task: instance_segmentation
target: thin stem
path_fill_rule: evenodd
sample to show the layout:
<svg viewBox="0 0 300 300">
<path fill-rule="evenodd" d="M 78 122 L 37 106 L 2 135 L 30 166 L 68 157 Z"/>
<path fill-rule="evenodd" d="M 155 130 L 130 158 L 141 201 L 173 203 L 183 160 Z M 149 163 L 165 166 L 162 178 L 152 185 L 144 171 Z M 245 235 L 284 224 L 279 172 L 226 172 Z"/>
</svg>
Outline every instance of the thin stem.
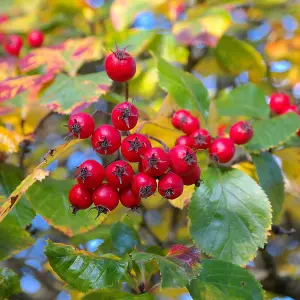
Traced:
<svg viewBox="0 0 300 300">
<path fill-rule="evenodd" d="M 125 94 L 126 102 L 128 102 L 129 98 L 129 84 L 126 80 L 125 85 Z"/>
<path fill-rule="evenodd" d="M 161 144 L 166 152 L 169 152 L 169 148 L 164 142 L 157 138 L 147 134 L 145 134 L 148 138 L 153 140 Z"/>
<path fill-rule="evenodd" d="M 111 115 L 111 113 L 109 113 L 103 110 L 97 110 L 93 112 L 92 115 L 93 116 L 98 113 L 100 113 L 106 115 L 110 117 Z"/>
</svg>

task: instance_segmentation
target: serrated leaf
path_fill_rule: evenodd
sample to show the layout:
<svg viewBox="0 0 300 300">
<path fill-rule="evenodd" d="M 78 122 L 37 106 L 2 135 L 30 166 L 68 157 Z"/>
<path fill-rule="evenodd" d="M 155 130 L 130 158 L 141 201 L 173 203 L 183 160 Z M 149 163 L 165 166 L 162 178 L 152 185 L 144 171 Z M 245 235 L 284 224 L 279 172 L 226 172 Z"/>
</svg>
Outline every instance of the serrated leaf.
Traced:
<svg viewBox="0 0 300 300">
<path fill-rule="evenodd" d="M 264 296 L 263 289 L 257 280 L 245 269 L 231 263 L 222 261 L 206 259 L 202 261 L 202 267 L 200 275 L 196 279 L 192 280 L 188 288 L 189 291 L 194 300 L 211 299 L 249 300 L 263 300 Z"/>
<path fill-rule="evenodd" d="M 204 118 L 207 118 L 208 114 L 209 101 L 208 98 L 208 93 L 206 89 L 198 79 L 192 75 L 170 64 L 160 57 L 156 57 L 159 76 L 159 83 L 162 88 L 167 91 L 180 107 L 190 110 L 197 110 L 201 112 Z"/>
<path fill-rule="evenodd" d="M 217 45 L 216 51 L 216 55 L 220 64 L 228 71 L 233 75 L 238 75 L 242 72 L 249 71 L 249 76 L 252 81 L 257 82 L 265 77 L 266 71 L 266 66 L 262 57 L 260 53 L 252 46 L 246 42 L 234 38 L 234 37 L 224 35 L 219 41 Z"/>
<path fill-rule="evenodd" d="M 259 247 L 263 247 L 267 237 L 266 233 L 271 224 L 271 208 L 267 196 L 261 188 L 252 178 L 239 170 L 231 169 L 222 171 L 216 168 L 209 168 L 203 175 L 204 182 L 195 192 L 191 200 L 189 208 L 189 217 L 191 222 L 190 231 L 191 236 L 202 251 L 211 255 L 216 258 L 238 264 L 245 264 L 254 257 L 256 252 Z"/>
<path fill-rule="evenodd" d="M 48 240 L 48 244 L 45 248 L 45 252 L 51 266 L 58 276 L 74 288 L 84 292 L 86 292 L 102 288 L 118 287 L 120 284 L 126 271 L 128 263 L 115 256 L 114 258 L 110 257 L 98 256 L 82 250 L 77 250 L 73 247 L 68 245 L 54 243 Z"/>
<path fill-rule="evenodd" d="M 150 294 L 146 293 L 136 295 L 126 292 L 121 292 L 120 290 L 114 289 L 101 289 L 96 291 L 95 291 L 85 295 L 82 299 L 83 300 L 100 300 L 98 299 L 105 300 L 154 300 L 154 296 Z"/>
<path fill-rule="evenodd" d="M 7 268 L 0 268 L 0 288 L 1 286 L 0 293 L 0 299 L 7 299 L 11 296 L 15 294 L 17 294 L 21 292 L 19 278 L 16 273 L 11 270 Z"/>
<path fill-rule="evenodd" d="M 200 270 L 200 265 L 199 260 L 195 260 L 193 252 L 190 253 L 188 252 L 185 253 L 185 259 L 176 258 L 176 254 L 168 256 L 161 256 L 153 253 L 141 252 L 136 250 L 131 253 L 132 259 L 137 262 L 142 262 L 157 261 L 159 265 L 160 269 L 162 284 L 162 288 L 167 288 L 172 287 L 174 288 L 183 287 L 190 282 L 191 279 L 195 278 L 198 274 Z"/>
<path fill-rule="evenodd" d="M 269 152 L 263 152 L 259 155 L 252 155 L 253 161 L 256 167 L 256 172 L 257 172 L 260 184 L 266 193 L 272 205 L 272 209 L 273 223 L 277 222 L 281 211 L 284 199 L 284 185 L 282 173 L 280 168 L 273 157 Z"/>
<path fill-rule="evenodd" d="M 259 150 L 268 150 L 284 143 L 288 141 L 297 131 L 300 127 L 300 117 L 293 113 L 288 113 L 271 119 L 254 121 L 252 125 L 254 131 L 254 135 L 246 147 L 253 152 L 259 152 Z"/>
<path fill-rule="evenodd" d="M 260 118 L 265 119 L 269 117 L 269 107 L 266 102 L 264 92 L 259 88 L 253 84 L 249 83 L 238 87 L 232 90 L 231 90 L 229 94 L 216 101 L 216 105 L 218 112 L 221 116 L 243 116 L 251 118 Z"/>
<path fill-rule="evenodd" d="M 92 103 L 97 101 L 101 95 L 106 94 L 110 87 L 111 81 L 107 76 L 105 72 L 101 72 L 73 77 L 63 74 L 58 75 L 52 85 L 47 88 L 40 99 L 40 103 L 46 105 L 50 109 L 57 112 L 65 114 L 71 114 L 72 112 L 79 111 L 87 107 Z"/>
</svg>

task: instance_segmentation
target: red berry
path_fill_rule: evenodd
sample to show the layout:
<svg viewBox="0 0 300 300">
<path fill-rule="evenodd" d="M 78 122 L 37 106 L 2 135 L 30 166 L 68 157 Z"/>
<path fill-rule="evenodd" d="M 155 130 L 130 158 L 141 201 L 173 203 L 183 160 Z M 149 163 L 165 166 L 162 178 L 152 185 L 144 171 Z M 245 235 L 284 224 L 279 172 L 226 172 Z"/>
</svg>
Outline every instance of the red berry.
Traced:
<svg viewBox="0 0 300 300">
<path fill-rule="evenodd" d="M 173 200 L 174 199 L 178 198 L 183 192 L 183 182 L 182 178 L 178 175 L 174 173 L 169 171 L 169 172 L 161 177 L 158 184 L 158 190 L 159 192 L 164 198 Z"/>
<path fill-rule="evenodd" d="M 0 23 L 3 23 L 9 20 L 9 17 L 8 16 L 4 14 L 0 14 Z"/>
<path fill-rule="evenodd" d="M 128 136 L 122 141 L 121 146 L 121 150 L 122 154 L 127 161 L 132 162 L 138 162 L 141 160 L 141 156 L 149 149 L 151 148 L 151 143 L 145 135 L 137 133 L 136 134 L 132 134 Z"/>
<path fill-rule="evenodd" d="M 112 154 L 119 149 L 119 148 L 121 144 L 121 136 L 119 131 L 114 127 L 110 125 L 105 124 L 100 126 L 94 131 L 94 132 L 91 139 L 92 145 L 95 151 L 99 152 L 98 153 L 107 155 L 108 154 Z"/>
<path fill-rule="evenodd" d="M 212 143 L 209 149 L 210 155 L 211 158 L 215 161 L 221 163 L 225 163 L 230 161 L 233 157 L 235 153 L 235 147 L 233 141 L 227 138 L 216 138 Z"/>
<path fill-rule="evenodd" d="M 204 150 L 208 148 L 210 146 L 211 142 L 211 136 L 209 132 L 207 130 L 203 129 L 198 129 L 190 135 L 195 141 L 194 149 L 200 149 Z"/>
<path fill-rule="evenodd" d="M 120 201 L 124 207 L 130 208 L 134 210 L 135 210 L 139 207 L 141 202 L 141 198 L 133 194 L 131 187 L 126 187 L 120 191 Z"/>
<path fill-rule="evenodd" d="M 181 130 L 186 134 L 191 134 L 198 129 L 199 129 L 200 125 L 200 124 L 199 120 L 195 117 L 191 115 L 189 116 L 187 116 L 185 120 L 182 124 Z"/>
<path fill-rule="evenodd" d="M 88 114 L 82 112 L 82 113 L 73 114 L 70 118 L 67 126 L 69 129 L 69 133 L 68 137 L 73 136 L 73 137 L 83 139 L 88 138 L 93 134 L 95 125 L 94 122 L 93 118 Z"/>
<path fill-rule="evenodd" d="M 186 176 L 182 176 L 183 183 L 187 186 L 192 185 L 200 186 L 200 180 L 201 170 L 199 166 L 197 166 L 197 167 L 193 169 L 192 173 Z"/>
<path fill-rule="evenodd" d="M 295 105 L 290 105 L 286 107 L 282 110 L 281 114 L 284 114 L 292 112 L 294 113 L 298 113 L 297 106 Z"/>
<path fill-rule="evenodd" d="M 69 193 L 69 200 L 72 206 L 72 213 L 75 214 L 80 209 L 86 209 L 92 205 L 92 203 L 93 203 L 91 194 L 81 185 L 79 184 L 75 184 L 71 189 Z"/>
<path fill-rule="evenodd" d="M 42 32 L 37 30 L 34 30 L 29 33 L 27 37 L 29 45 L 34 48 L 36 47 L 40 47 L 42 44 L 44 40 L 44 36 Z"/>
<path fill-rule="evenodd" d="M 103 182 L 105 175 L 105 170 L 103 166 L 101 164 L 94 160 L 85 160 L 78 168 L 77 166 L 76 174 L 75 178 L 77 178 L 78 183 L 82 184 L 88 190 L 96 188 Z"/>
<path fill-rule="evenodd" d="M 298 137 L 300 137 L 300 128 L 297 132 Z"/>
<path fill-rule="evenodd" d="M 194 146 L 195 142 L 195 141 L 192 137 L 185 135 L 186 136 L 181 136 L 178 138 L 177 139 L 175 145 L 180 145 L 187 146 L 191 148 Z"/>
<path fill-rule="evenodd" d="M 187 110 L 179 110 L 173 113 L 171 121 L 172 121 L 172 125 L 176 128 L 180 130 L 181 130 L 183 122 L 185 122 L 186 118 L 191 115 L 190 114 Z"/>
<path fill-rule="evenodd" d="M 155 178 L 151 177 L 144 173 L 139 173 L 134 176 L 132 182 L 131 186 L 133 194 L 138 197 L 143 198 L 147 198 L 154 194 L 157 188 L 157 184 Z"/>
<path fill-rule="evenodd" d="M 96 218 L 102 213 L 106 213 L 113 210 L 118 206 L 119 200 L 119 194 L 117 190 L 106 183 L 105 183 L 103 184 L 102 184 L 94 191 L 92 195 L 92 199 L 96 209 L 97 209 L 98 213 Z"/>
<path fill-rule="evenodd" d="M 4 44 L 4 48 L 7 53 L 14 56 L 19 56 L 20 51 L 23 45 L 23 42 L 20 36 L 16 35 L 10 35 L 6 40 Z"/>
<path fill-rule="evenodd" d="M 123 102 L 115 106 L 113 110 L 112 111 L 111 117 L 113 125 L 119 130 L 123 131 L 127 131 L 135 127 L 138 121 L 138 109 L 131 103 L 127 102 Z"/>
<path fill-rule="evenodd" d="M 152 176 L 159 176 L 165 173 L 169 167 L 170 162 L 169 161 L 169 155 L 165 151 L 160 148 L 151 148 L 147 150 L 147 151 L 142 157 L 142 168 L 147 175 Z"/>
<path fill-rule="evenodd" d="M 289 106 L 290 104 L 290 98 L 287 94 L 279 93 L 275 93 L 273 94 L 272 94 L 270 99 L 270 103 L 269 105 L 272 112 L 272 113 L 277 114 L 281 114 L 285 108 Z"/>
<path fill-rule="evenodd" d="M 112 187 L 117 188 L 123 188 L 130 184 L 134 175 L 134 171 L 129 163 L 121 160 L 117 160 L 109 164 L 106 169 L 106 177 L 107 181 Z"/>
<path fill-rule="evenodd" d="M 186 146 L 177 145 L 171 149 L 169 153 L 170 161 L 170 167 L 173 172 L 181 176 L 186 176 L 193 172 L 193 169 L 197 167 L 197 158 L 195 154 L 192 149 Z"/>
<path fill-rule="evenodd" d="M 251 139 L 253 135 L 253 129 L 251 125 L 248 122 L 244 121 L 240 121 L 231 126 L 230 131 L 230 139 L 236 144 L 240 145 L 248 143 Z"/>
<path fill-rule="evenodd" d="M 117 45 L 115 50 L 112 54 L 108 55 L 105 61 L 105 69 L 108 76 L 114 81 L 120 82 L 124 82 L 130 80 L 135 75 L 136 71 L 136 64 L 134 59 L 125 51 L 127 49 L 122 50 L 118 49 Z"/>
</svg>

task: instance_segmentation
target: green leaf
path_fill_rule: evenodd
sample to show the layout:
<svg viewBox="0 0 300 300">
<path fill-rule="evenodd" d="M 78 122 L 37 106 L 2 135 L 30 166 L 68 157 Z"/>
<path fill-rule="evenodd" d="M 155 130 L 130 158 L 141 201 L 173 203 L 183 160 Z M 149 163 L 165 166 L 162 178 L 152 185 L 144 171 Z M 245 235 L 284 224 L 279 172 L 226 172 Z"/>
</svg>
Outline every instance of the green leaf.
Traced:
<svg viewBox="0 0 300 300">
<path fill-rule="evenodd" d="M 96 291 L 95 291 L 88 294 L 83 297 L 82 300 L 100 300 L 98 299 L 105 300 L 136 300 L 134 299 L 141 300 L 154 300 L 154 296 L 148 293 L 135 295 L 127 292 L 121 292 L 120 290 L 114 289 L 101 289 Z"/>
<path fill-rule="evenodd" d="M 283 115 L 266 120 L 261 120 L 255 121 L 251 124 L 254 130 L 254 136 L 246 146 L 250 151 L 254 152 L 258 152 L 261 150 L 268 150 L 282 144 L 286 142 L 294 136 L 297 131 L 300 127 L 300 117 L 293 113 L 288 113 Z"/>
<path fill-rule="evenodd" d="M 157 65 L 159 76 L 159 83 L 162 89 L 168 92 L 180 107 L 190 110 L 198 110 L 202 113 L 203 117 L 207 119 L 208 113 L 209 102 L 208 97 L 208 93 L 206 89 L 201 82 L 201 81 L 192 75 L 170 64 L 163 59 L 157 56 Z"/>
<path fill-rule="evenodd" d="M 104 72 L 90 74 L 73 77 L 63 74 L 57 75 L 54 81 L 44 92 L 40 99 L 40 103 L 47 105 L 48 108 L 59 113 L 70 114 L 75 110 L 79 110 L 88 106 L 92 103 L 97 101 L 101 95 L 106 94 L 110 87 L 111 81 Z"/>
<path fill-rule="evenodd" d="M 234 89 L 227 95 L 216 101 L 216 104 L 218 112 L 221 116 L 243 116 L 253 118 L 261 118 L 265 119 L 269 117 L 269 107 L 266 102 L 264 92 L 259 88 L 253 84 L 250 83 L 245 85 L 240 86 Z"/>
<path fill-rule="evenodd" d="M 238 75 L 242 72 L 247 71 L 249 72 L 249 76 L 252 81 L 256 82 L 265 77 L 266 71 L 266 66 L 262 57 L 260 53 L 252 46 L 244 41 L 238 40 L 231 36 L 224 35 L 219 41 L 216 50 L 216 55 L 220 64 L 229 72 L 233 75 Z"/>
<path fill-rule="evenodd" d="M 63 244 L 54 243 L 48 240 L 48 244 L 45 248 L 45 253 L 53 270 L 57 273 L 59 277 L 76 289 L 85 292 L 101 288 L 118 287 L 120 284 L 126 271 L 127 265 L 128 263 L 112 255 L 108 256 L 98 256 L 82 250 L 76 250 L 71 246 Z"/>
<path fill-rule="evenodd" d="M 202 267 L 200 275 L 197 279 L 192 280 L 188 288 L 189 291 L 194 300 L 211 299 L 248 300 L 264 300 L 264 294 L 260 284 L 256 280 L 247 270 L 233 264 L 226 262 L 215 260 L 206 260 L 208 259 L 202 261 Z"/>
<path fill-rule="evenodd" d="M 260 184 L 268 196 L 272 206 L 273 214 L 272 212 L 273 218 L 273 222 L 277 222 L 281 211 L 284 199 L 284 185 L 283 178 L 280 167 L 278 165 L 271 154 L 268 152 L 263 152 L 259 155 L 252 155 L 253 161 L 256 167 L 256 172 L 257 172 Z"/>
<path fill-rule="evenodd" d="M 111 232 L 111 236 L 112 244 L 113 248 L 117 250 L 118 254 L 123 255 L 127 252 L 131 252 L 135 246 L 141 245 L 140 244 L 140 240 L 138 235 L 136 231 L 132 227 L 127 225 L 127 224 L 119 222 L 116 222 L 112 227 Z"/>
<path fill-rule="evenodd" d="M 75 183 L 71 180 L 58 180 L 48 179 L 41 183 L 37 183 L 30 188 L 27 193 L 27 196 L 35 211 L 44 217 L 53 226 L 59 230 L 70 236 L 80 233 L 86 232 L 92 229 L 101 223 L 107 215 L 102 214 L 96 221 L 91 213 L 90 215 L 88 210 L 79 210 L 75 216 L 72 213 L 70 209 L 70 204 L 68 200 L 68 192 Z"/>
<path fill-rule="evenodd" d="M 17 294 L 21 292 L 19 278 L 13 271 L 7 268 L 0 268 L 0 299 L 6 299 L 10 297 L 12 295 Z"/>
<path fill-rule="evenodd" d="M 190 233 L 200 249 L 216 258 L 238 264 L 245 264 L 255 256 L 258 247 L 263 247 L 267 237 L 266 233 L 271 224 L 271 209 L 270 204 L 264 192 L 258 184 L 250 177 L 246 174 L 236 169 L 230 169 L 222 171 L 216 168 L 209 168 L 203 175 L 204 183 L 195 192 L 191 200 L 189 211 L 189 217 L 191 221 Z"/>
<path fill-rule="evenodd" d="M 193 260 L 191 263 L 190 259 L 195 258 L 187 256 L 183 259 L 179 259 L 176 255 L 164 256 L 157 255 L 152 253 L 142 252 L 136 250 L 131 253 L 132 259 L 136 262 L 142 262 L 157 261 L 159 265 L 160 269 L 162 284 L 162 288 L 172 288 L 184 287 L 194 278 L 199 274 L 200 270 L 200 265 L 199 260 Z"/>
</svg>

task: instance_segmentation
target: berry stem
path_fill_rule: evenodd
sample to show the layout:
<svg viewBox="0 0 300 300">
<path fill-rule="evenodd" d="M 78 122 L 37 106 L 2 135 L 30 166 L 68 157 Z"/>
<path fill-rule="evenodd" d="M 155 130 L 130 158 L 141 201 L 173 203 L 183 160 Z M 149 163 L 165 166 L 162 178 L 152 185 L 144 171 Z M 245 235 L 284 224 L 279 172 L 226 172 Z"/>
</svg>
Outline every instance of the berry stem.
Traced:
<svg viewBox="0 0 300 300">
<path fill-rule="evenodd" d="M 129 98 L 129 84 L 127 80 L 125 83 L 125 96 L 126 100 L 124 101 L 128 102 Z"/>
<path fill-rule="evenodd" d="M 149 137 L 148 138 L 153 140 L 161 144 L 163 147 L 165 151 L 165 152 L 169 152 L 169 148 L 164 142 L 157 138 L 150 135 L 145 134 L 145 136 Z"/>
<path fill-rule="evenodd" d="M 97 114 L 97 113 L 101 113 L 107 115 L 107 116 L 111 116 L 111 113 L 109 113 L 103 110 L 97 110 L 93 112 L 91 116 L 93 116 Z"/>
</svg>

